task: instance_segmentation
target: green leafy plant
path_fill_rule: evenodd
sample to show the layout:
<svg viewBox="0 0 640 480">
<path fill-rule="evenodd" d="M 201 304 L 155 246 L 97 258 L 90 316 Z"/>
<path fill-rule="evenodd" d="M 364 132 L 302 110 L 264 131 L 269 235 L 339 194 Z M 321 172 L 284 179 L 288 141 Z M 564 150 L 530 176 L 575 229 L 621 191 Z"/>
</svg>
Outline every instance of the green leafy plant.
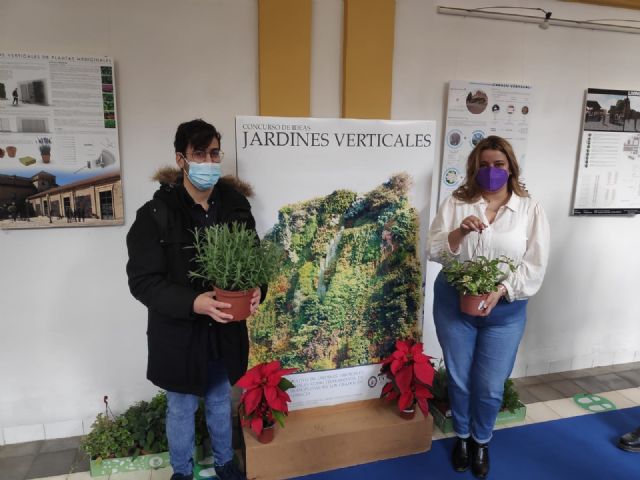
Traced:
<svg viewBox="0 0 640 480">
<path fill-rule="evenodd" d="M 94 460 L 100 461 L 108 458 L 129 456 L 134 447 L 135 443 L 133 437 L 127 427 L 127 420 L 123 417 L 110 418 L 107 414 L 100 413 L 92 425 L 90 433 L 82 440 L 81 445 L 84 451 Z"/>
<path fill-rule="evenodd" d="M 94 460 L 102 460 L 107 458 L 124 457 L 136 457 L 142 454 L 165 452 L 168 448 L 165 423 L 167 406 L 166 392 L 160 392 L 149 401 L 140 401 L 130 407 L 120 415 L 114 415 L 108 405 L 108 397 L 104 399 L 106 407 L 104 414 L 98 414 L 96 420 L 92 425 L 90 433 L 82 441 L 81 448 Z M 196 445 L 201 445 L 208 434 L 204 414 L 204 408 L 202 400 L 196 415 Z"/>
<path fill-rule="evenodd" d="M 490 260 L 483 256 L 479 256 L 474 260 L 469 260 L 461 262 L 450 254 L 444 253 L 445 263 L 442 270 L 446 277 L 448 282 L 456 288 L 462 295 L 483 295 L 497 290 L 497 285 L 505 276 L 505 272 L 500 269 L 500 265 L 506 265 L 511 272 L 516 271 L 516 266 L 510 258 L 503 256 Z"/>
<path fill-rule="evenodd" d="M 521 403 L 519 399 L 519 395 L 511 379 L 506 379 L 504 386 L 503 400 L 501 410 L 508 410 L 513 413 L 519 408 Z"/>
<path fill-rule="evenodd" d="M 195 271 L 190 272 L 191 277 L 203 279 L 221 289 L 233 291 L 243 291 L 267 284 L 274 278 L 278 271 L 283 255 L 282 250 L 273 243 L 268 241 L 260 242 L 254 230 L 247 228 L 244 224 L 234 223 L 230 225 L 219 225 L 195 230 L 194 235 L 195 239 L 194 246 L 196 252 L 195 259 L 197 266 Z"/>
<path fill-rule="evenodd" d="M 448 408 L 449 401 L 448 392 L 448 382 L 446 370 L 441 361 L 436 371 L 433 382 L 432 390 L 433 394 L 433 401 Z M 503 399 L 501 407 L 501 410 L 508 410 L 513 413 L 521 406 L 518 393 L 512 380 L 509 378 L 505 381 L 504 388 Z"/>
</svg>

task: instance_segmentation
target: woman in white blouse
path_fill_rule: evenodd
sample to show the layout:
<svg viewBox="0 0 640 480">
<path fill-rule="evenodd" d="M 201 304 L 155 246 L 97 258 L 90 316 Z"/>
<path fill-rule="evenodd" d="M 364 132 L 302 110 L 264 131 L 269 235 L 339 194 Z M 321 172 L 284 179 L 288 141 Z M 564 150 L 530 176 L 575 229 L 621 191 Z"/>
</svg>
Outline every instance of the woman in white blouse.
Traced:
<svg viewBox="0 0 640 480">
<path fill-rule="evenodd" d="M 466 471 L 470 466 L 475 477 L 485 478 L 489 470 L 488 446 L 502 401 L 504 383 L 511 373 L 525 325 L 527 299 L 539 290 L 544 276 L 549 252 L 549 228 L 547 218 L 540 204 L 531 198 L 519 179 L 520 169 L 510 144 L 500 137 L 490 136 L 479 142 L 468 158 L 465 183 L 443 202 L 429 232 L 427 254 L 430 260 L 443 264 L 445 252 L 463 261 L 482 256 L 492 259 L 504 255 L 512 259 L 517 266 L 516 272 L 510 272 L 506 266 L 504 277 L 496 286 L 496 291 L 489 294 L 480 316 L 471 316 L 460 312 L 458 292 L 447 282 L 443 272 L 438 275 L 434 288 L 434 320 L 448 375 L 450 404 L 457 441 L 451 458 L 455 471 Z"/>
</svg>

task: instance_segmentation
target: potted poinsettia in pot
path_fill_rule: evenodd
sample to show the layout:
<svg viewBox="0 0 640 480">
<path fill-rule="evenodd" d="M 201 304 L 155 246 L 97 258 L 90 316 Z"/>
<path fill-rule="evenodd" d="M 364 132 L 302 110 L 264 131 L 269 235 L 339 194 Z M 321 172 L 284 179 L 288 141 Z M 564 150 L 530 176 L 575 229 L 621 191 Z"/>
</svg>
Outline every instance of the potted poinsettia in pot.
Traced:
<svg viewBox="0 0 640 480">
<path fill-rule="evenodd" d="M 448 282 L 457 289 L 460 295 L 460 308 L 462 312 L 477 317 L 482 311 L 485 301 L 490 293 L 498 290 L 498 284 L 508 275 L 499 267 L 502 265 L 512 272 L 516 271 L 516 266 L 510 258 L 503 256 L 490 260 L 483 256 L 479 256 L 473 260 L 469 260 L 462 262 L 449 254 L 444 254 L 445 262 L 442 270 L 446 277 Z"/>
<path fill-rule="evenodd" d="M 244 389 L 240 399 L 240 417 L 242 425 L 248 427 L 254 432 L 261 443 L 268 443 L 273 440 L 276 421 L 284 428 L 284 419 L 288 414 L 288 404 L 291 400 L 286 391 L 294 387 L 293 383 L 284 376 L 296 372 L 296 368 L 282 369 L 279 361 L 275 360 L 270 362 L 258 364 L 249 370 L 235 385 Z"/>
<path fill-rule="evenodd" d="M 277 274 L 283 255 L 282 250 L 274 243 L 265 241 L 260 242 L 255 231 L 248 228 L 243 224 L 234 222 L 230 225 L 223 224 L 195 230 L 194 234 L 195 262 L 197 266 L 195 271 L 190 272 L 191 277 L 203 279 L 213 286 L 217 300 L 230 304 L 231 308 L 225 309 L 225 313 L 231 314 L 234 321 L 245 320 L 250 314 L 250 302 L 255 289 L 268 284 Z"/>
<path fill-rule="evenodd" d="M 424 415 L 428 416 L 429 408 L 428 400 L 432 397 L 431 389 L 434 376 L 434 368 L 431 362 L 431 358 L 423 353 L 423 344 L 410 338 L 405 340 L 396 340 L 395 351 L 382 361 L 381 373 L 386 374 L 390 381 L 382 388 L 381 397 L 389 401 L 397 400 L 400 417 L 410 419 L 414 417 L 416 405 L 420 408 Z"/>
</svg>

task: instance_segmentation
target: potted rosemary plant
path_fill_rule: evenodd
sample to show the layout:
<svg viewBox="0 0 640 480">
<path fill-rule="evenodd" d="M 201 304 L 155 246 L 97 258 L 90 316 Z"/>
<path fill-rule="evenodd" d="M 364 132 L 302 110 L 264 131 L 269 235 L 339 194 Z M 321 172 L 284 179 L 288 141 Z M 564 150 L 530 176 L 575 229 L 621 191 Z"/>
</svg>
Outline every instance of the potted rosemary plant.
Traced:
<svg viewBox="0 0 640 480">
<path fill-rule="evenodd" d="M 460 307 L 462 312 L 474 316 L 478 316 L 490 292 L 497 291 L 499 282 L 506 277 L 506 273 L 499 266 L 504 265 L 513 273 L 516 267 L 510 258 L 503 256 L 490 260 L 483 256 L 479 256 L 474 260 L 469 260 L 462 262 L 449 254 L 444 254 L 445 262 L 442 270 L 446 277 L 448 282 L 456 288 L 460 294 Z"/>
<path fill-rule="evenodd" d="M 37 143 L 39 144 L 39 148 L 43 162 L 46 164 L 50 163 L 51 153 L 51 146 L 52 142 L 51 138 L 47 137 L 37 137 Z"/>
<path fill-rule="evenodd" d="M 232 315 L 234 321 L 245 320 L 250 314 L 250 300 L 255 288 L 268 284 L 277 273 L 282 256 L 282 250 L 270 242 L 260 242 L 255 231 L 235 222 L 230 225 L 223 224 L 195 230 L 194 235 L 195 260 L 197 267 L 195 271 L 190 272 L 191 277 L 203 279 L 214 287 L 217 300 L 231 304 L 231 308 L 224 311 Z"/>
</svg>

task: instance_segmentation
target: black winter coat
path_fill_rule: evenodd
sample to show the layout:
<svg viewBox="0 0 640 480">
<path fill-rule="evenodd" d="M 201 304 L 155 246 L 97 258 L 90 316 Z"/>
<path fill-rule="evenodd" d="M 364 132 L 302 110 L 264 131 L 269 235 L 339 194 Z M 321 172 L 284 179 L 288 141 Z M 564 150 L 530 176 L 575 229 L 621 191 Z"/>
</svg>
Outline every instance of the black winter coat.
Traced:
<svg viewBox="0 0 640 480">
<path fill-rule="evenodd" d="M 158 387 L 171 391 L 204 396 L 207 384 L 207 365 L 211 349 L 209 338 L 210 329 L 218 349 L 216 353 L 226 365 L 230 382 L 232 385 L 246 372 L 249 348 L 246 320 L 222 324 L 214 321 L 209 317 L 193 313 L 192 308 L 195 297 L 212 287 L 188 278 L 188 271 L 194 270 L 193 249 L 185 248 L 193 244 L 193 221 L 184 200 L 184 192 L 182 184 L 161 184 L 154 196 L 154 201 L 148 202 L 137 211 L 136 219 L 127 235 L 128 260 L 127 267 L 128 282 L 131 294 L 148 308 L 148 359 L 147 378 Z M 215 186 L 213 194 L 217 215 L 215 223 L 243 222 L 250 228 L 256 228 L 247 198 L 223 178 Z M 156 205 L 159 200 L 167 207 L 164 220 L 159 220 Z M 165 223 L 166 229 L 160 228 Z"/>
</svg>

